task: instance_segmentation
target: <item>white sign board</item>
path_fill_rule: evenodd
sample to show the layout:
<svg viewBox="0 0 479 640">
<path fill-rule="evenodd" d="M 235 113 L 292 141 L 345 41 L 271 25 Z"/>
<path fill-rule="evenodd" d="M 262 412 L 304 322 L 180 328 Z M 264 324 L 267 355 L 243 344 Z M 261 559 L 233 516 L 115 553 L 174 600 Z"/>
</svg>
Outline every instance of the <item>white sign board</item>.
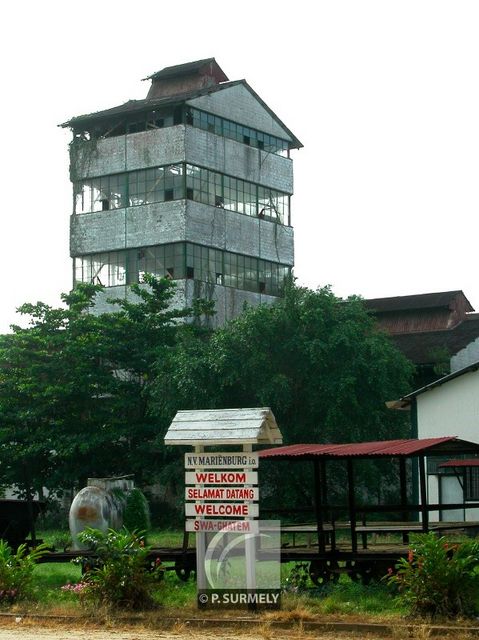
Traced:
<svg viewBox="0 0 479 640">
<path fill-rule="evenodd" d="M 190 501 L 204 500 L 209 501 L 218 501 L 233 500 L 237 501 L 252 500 L 258 501 L 259 497 L 259 492 L 258 488 L 248 487 L 185 487 L 185 500 Z"/>
<path fill-rule="evenodd" d="M 258 472 L 254 471 L 187 471 L 185 474 L 185 485 L 213 485 L 218 484 L 223 485 L 254 485 L 258 484 Z"/>
<path fill-rule="evenodd" d="M 222 469 L 220 468 L 231 469 L 258 468 L 259 463 L 259 456 L 257 452 L 212 452 L 208 453 L 185 453 L 185 469 Z"/>
<path fill-rule="evenodd" d="M 229 518 L 244 517 L 258 517 L 259 513 L 258 504 L 254 503 L 185 503 L 185 515 L 188 517 L 225 517 Z"/>
<path fill-rule="evenodd" d="M 246 520 L 242 521 L 218 520 L 186 520 L 185 530 L 188 532 L 208 532 L 229 531 L 239 533 L 258 533 L 259 526 L 259 521 L 250 521 Z"/>
</svg>

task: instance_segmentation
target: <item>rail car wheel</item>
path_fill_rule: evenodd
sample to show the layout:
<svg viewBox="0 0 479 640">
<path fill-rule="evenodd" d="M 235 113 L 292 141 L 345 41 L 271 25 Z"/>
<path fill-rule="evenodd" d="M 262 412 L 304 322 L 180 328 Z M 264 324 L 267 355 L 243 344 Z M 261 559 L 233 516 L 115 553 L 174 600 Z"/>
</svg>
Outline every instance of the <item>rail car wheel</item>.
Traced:
<svg viewBox="0 0 479 640">
<path fill-rule="evenodd" d="M 187 582 L 190 577 L 192 571 L 192 567 L 179 560 L 175 561 L 175 572 L 178 578 L 183 582 Z"/>
<path fill-rule="evenodd" d="M 373 563 L 369 561 L 359 560 L 351 560 L 346 562 L 347 573 L 351 580 L 355 582 L 360 582 L 365 585 L 369 584 L 374 576 L 374 568 Z"/>
<path fill-rule="evenodd" d="M 309 572 L 310 578 L 315 585 L 320 586 L 329 582 L 337 582 L 339 579 L 339 569 L 337 561 L 333 560 L 314 560 L 310 562 Z"/>
<path fill-rule="evenodd" d="M 388 561 L 381 560 L 383 561 L 378 561 L 373 564 L 373 576 L 375 580 L 380 581 L 383 577 L 387 575 L 390 567 L 394 567 L 395 562 L 390 560 Z"/>
</svg>

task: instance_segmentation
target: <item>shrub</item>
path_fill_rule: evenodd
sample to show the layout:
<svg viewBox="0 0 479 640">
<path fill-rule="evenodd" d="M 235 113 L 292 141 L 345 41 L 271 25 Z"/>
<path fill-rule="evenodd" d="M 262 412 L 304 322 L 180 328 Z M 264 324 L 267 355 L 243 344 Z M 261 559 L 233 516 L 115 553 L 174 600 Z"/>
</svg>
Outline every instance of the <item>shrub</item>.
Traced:
<svg viewBox="0 0 479 640">
<path fill-rule="evenodd" d="M 109 529 L 106 533 L 90 528 L 78 534 L 81 542 L 90 546 L 97 556 L 97 566 L 91 569 L 85 574 L 80 594 L 83 602 L 88 604 L 101 605 L 111 608 L 125 608 L 132 609 L 149 608 L 154 604 L 153 593 L 158 587 L 159 580 L 163 575 L 163 569 L 159 563 L 152 567 L 148 567 L 148 556 L 150 548 L 145 546 L 143 536 L 135 532 L 131 533 L 125 529 L 119 532 Z M 77 559 L 77 563 L 81 563 L 81 559 Z"/>
<path fill-rule="evenodd" d="M 70 532 L 62 531 L 56 531 L 52 537 L 52 544 L 55 550 L 67 551 L 72 545 L 72 540 Z"/>
<path fill-rule="evenodd" d="M 47 552 L 46 545 L 40 545 L 29 552 L 26 544 L 21 544 L 15 553 L 6 541 L 0 539 L 0 603 L 12 603 L 19 599 L 31 596 L 32 592 L 33 573 L 37 560 Z"/>
<path fill-rule="evenodd" d="M 148 503 L 146 497 L 137 487 L 127 493 L 123 519 L 124 528 L 131 530 L 149 531 L 151 526 L 150 519 L 150 513 Z"/>
<path fill-rule="evenodd" d="M 469 616 L 474 613 L 479 592 L 479 544 L 473 540 L 457 544 L 451 544 L 443 537 L 438 537 L 434 533 L 411 535 L 411 543 L 407 559 L 403 558 L 396 564 L 396 573 L 389 569 L 387 580 L 389 585 L 397 587 L 399 600 L 410 608 L 412 612 L 424 615 L 444 615 L 450 617 L 460 614 Z"/>
<path fill-rule="evenodd" d="M 306 590 L 309 582 L 309 563 L 295 563 L 292 569 L 291 569 L 282 586 L 284 592 L 300 593 Z"/>
</svg>

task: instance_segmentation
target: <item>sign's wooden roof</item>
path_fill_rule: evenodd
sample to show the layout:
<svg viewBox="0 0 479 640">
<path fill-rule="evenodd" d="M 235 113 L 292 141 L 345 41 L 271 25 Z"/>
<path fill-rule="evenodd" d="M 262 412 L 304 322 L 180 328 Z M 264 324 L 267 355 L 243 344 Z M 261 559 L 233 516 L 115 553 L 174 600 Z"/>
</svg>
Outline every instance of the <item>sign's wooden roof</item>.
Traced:
<svg viewBox="0 0 479 640">
<path fill-rule="evenodd" d="M 225 444 L 282 444 L 282 436 L 272 411 L 269 407 L 257 408 L 228 409 L 214 410 L 199 410 L 179 411 L 173 420 L 165 437 L 165 445 L 190 445 L 195 446 L 202 445 L 209 446 Z"/>
</svg>

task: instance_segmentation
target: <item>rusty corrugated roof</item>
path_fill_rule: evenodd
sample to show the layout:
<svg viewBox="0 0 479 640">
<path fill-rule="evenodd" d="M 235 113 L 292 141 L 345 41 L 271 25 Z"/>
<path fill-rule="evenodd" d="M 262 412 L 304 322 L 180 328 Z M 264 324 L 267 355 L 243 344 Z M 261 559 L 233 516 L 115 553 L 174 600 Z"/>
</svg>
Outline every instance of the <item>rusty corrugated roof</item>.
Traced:
<svg viewBox="0 0 479 640">
<path fill-rule="evenodd" d="M 472 306 L 465 296 L 462 290 L 456 290 L 452 291 L 427 293 L 393 297 L 370 299 L 364 300 L 365 307 L 376 313 L 381 313 L 397 311 L 414 311 L 418 309 L 439 308 L 449 308 L 453 300 L 459 296 L 463 298 L 466 304 L 466 311 L 474 311 Z"/>
<path fill-rule="evenodd" d="M 433 359 L 434 350 L 443 349 L 452 356 L 472 342 L 479 336 L 479 313 L 467 314 L 464 320 L 454 327 L 450 329 L 417 333 L 394 334 L 391 338 L 401 352 L 415 364 L 429 364 Z"/>
<path fill-rule="evenodd" d="M 440 464 L 437 466 L 441 468 L 446 467 L 475 467 L 479 466 L 479 458 L 475 458 L 473 459 L 468 459 L 450 460 L 446 462 Z"/>
<path fill-rule="evenodd" d="M 382 441 L 340 444 L 295 444 L 261 451 L 259 455 L 263 458 L 308 458 L 313 459 L 317 457 L 330 458 L 338 458 L 361 457 L 365 458 L 413 456 L 423 453 L 438 453 L 444 454 L 446 449 L 466 451 L 470 453 L 479 452 L 479 444 L 461 440 L 453 435 L 447 437 L 420 439 L 402 439 Z"/>
</svg>

